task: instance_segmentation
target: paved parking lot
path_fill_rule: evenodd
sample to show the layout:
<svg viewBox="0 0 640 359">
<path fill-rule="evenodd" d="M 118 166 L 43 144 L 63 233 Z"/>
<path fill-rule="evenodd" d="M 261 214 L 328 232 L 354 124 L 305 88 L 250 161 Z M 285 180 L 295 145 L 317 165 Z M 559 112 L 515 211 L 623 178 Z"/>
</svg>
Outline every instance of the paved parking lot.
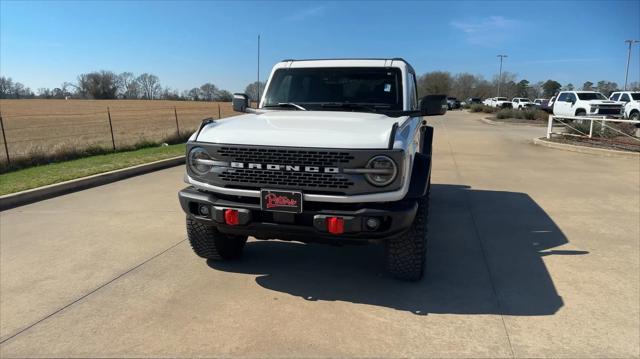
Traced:
<svg viewBox="0 0 640 359">
<path fill-rule="evenodd" d="M 427 276 L 419 283 L 398 282 L 385 275 L 382 265 L 382 250 L 375 246 L 339 247 L 283 242 L 249 242 L 243 261 L 223 264 L 205 262 L 196 257 L 185 240 L 184 218 L 175 194 L 182 186 L 182 168 L 173 168 L 25 206 L 0 213 L 0 357 L 296 357 L 640 357 L 640 161 L 632 159 L 608 158 L 537 147 L 530 140 L 545 133 L 543 128 L 506 125 L 493 126 L 477 121 L 478 115 L 452 112 L 432 121 L 436 128 Z"/>
</svg>

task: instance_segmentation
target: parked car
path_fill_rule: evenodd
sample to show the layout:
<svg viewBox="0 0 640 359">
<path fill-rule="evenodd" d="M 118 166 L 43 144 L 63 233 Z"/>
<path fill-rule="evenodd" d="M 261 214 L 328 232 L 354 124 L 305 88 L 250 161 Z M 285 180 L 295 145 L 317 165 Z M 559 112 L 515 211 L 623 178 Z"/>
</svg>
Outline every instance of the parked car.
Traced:
<svg viewBox="0 0 640 359">
<path fill-rule="evenodd" d="M 482 104 L 482 102 L 481 98 L 475 97 L 469 97 L 471 98 L 467 98 L 464 102 L 463 100 L 463 105 L 469 105 L 478 104 Z"/>
<path fill-rule="evenodd" d="M 512 104 L 510 100 L 505 97 L 495 97 L 494 99 L 493 97 L 490 105 L 491 107 L 504 108 L 511 108 Z"/>
<path fill-rule="evenodd" d="M 492 102 L 493 102 L 495 98 L 489 98 L 485 99 L 482 103 L 483 105 L 488 106 L 492 106 Z"/>
<path fill-rule="evenodd" d="M 539 109 L 543 109 L 543 107 L 547 105 L 549 101 L 549 99 L 539 98 L 538 99 L 534 99 L 533 103 L 533 107 L 534 106 Z"/>
<path fill-rule="evenodd" d="M 563 91 L 558 94 L 557 100 L 553 103 L 553 114 L 557 116 L 565 116 L 569 117 L 578 116 L 601 116 L 614 117 L 618 118 L 623 116 L 625 103 L 608 100 L 605 96 L 598 92 L 590 91 Z"/>
<path fill-rule="evenodd" d="M 613 101 L 617 101 L 625 103 L 624 110 L 624 118 L 632 120 L 639 121 L 640 119 L 640 92 L 630 91 L 613 92 L 609 99 Z"/>
<path fill-rule="evenodd" d="M 553 111 L 553 105 L 557 96 L 552 96 L 545 104 L 543 101 L 540 107 L 542 110 L 548 113 L 552 113 Z"/>
<path fill-rule="evenodd" d="M 513 98 L 511 102 L 512 103 L 512 107 L 517 110 L 524 110 L 533 107 L 533 104 L 529 98 Z"/>
<path fill-rule="evenodd" d="M 456 97 L 447 97 L 447 104 L 448 110 L 457 109 L 459 109 L 461 106 L 460 100 L 459 102 Z"/>
<path fill-rule="evenodd" d="M 379 242 L 385 245 L 385 260 L 388 271 L 401 280 L 420 280 L 425 269 L 433 130 L 424 116 L 441 115 L 447 108 L 445 95 L 428 95 L 417 101 L 415 69 L 403 59 L 284 60 L 275 65 L 267 82 L 266 89 L 257 109 L 248 108 L 249 98 L 246 94 L 233 94 L 233 109 L 244 114 L 218 121 L 206 119 L 188 141 L 185 181 L 190 185 L 179 192 L 179 200 L 186 217 L 186 228 L 189 242 L 198 256 L 214 261 L 235 259 L 240 256 L 249 236 L 263 240 L 274 239 L 331 243 L 364 243 Z M 359 91 L 349 91 L 358 85 Z"/>
</svg>

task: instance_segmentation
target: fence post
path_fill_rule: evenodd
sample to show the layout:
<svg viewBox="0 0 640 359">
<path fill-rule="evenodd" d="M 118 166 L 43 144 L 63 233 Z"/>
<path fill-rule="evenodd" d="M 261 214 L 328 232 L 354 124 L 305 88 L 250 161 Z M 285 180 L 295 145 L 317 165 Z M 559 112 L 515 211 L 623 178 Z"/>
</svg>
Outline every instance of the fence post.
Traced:
<svg viewBox="0 0 640 359">
<path fill-rule="evenodd" d="M 594 121 L 592 120 L 591 119 L 590 123 L 589 138 L 592 138 L 593 132 L 593 125 Z"/>
<path fill-rule="evenodd" d="M 2 116 L 0 113 L 0 126 L 2 133 L 4 144 L 5 151 L 7 159 L 7 164 L 10 165 L 10 159 L 9 155 L 8 146 L 6 138 L 5 131 L 2 118 Z"/>
<path fill-rule="evenodd" d="M 180 136 L 180 132 L 178 119 L 177 110 L 175 106 L 174 107 L 174 111 L 176 126 L 178 138 Z"/>
<path fill-rule="evenodd" d="M 547 133 L 546 137 L 547 139 L 551 139 L 551 135 L 553 122 L 553 115 L 549 115 L 548 118 Z"/>
<path fill-rule="evenodd" d="M 113 151 L 116 151 L 115 141 L 114 136 L 112 124 L 112 120 L 111 118 L 110 111 L 109 107 L 107 107 L 108 117 L 110 129 L 111 136 L 112 142 Z"/>
<path fill-rule="evenodd" d="M 218 119 L 222 118 L 221 117 L 221 112 L 220 105 L 218 102 Z"/>
</svg>

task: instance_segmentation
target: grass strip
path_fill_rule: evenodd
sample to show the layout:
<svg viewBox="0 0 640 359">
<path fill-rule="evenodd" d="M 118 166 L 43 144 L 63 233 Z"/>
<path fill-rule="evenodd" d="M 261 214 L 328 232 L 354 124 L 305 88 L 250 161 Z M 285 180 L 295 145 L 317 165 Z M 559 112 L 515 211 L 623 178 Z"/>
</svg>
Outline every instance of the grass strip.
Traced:
<svg viewBox="0 0 640 359">
<path fill-rule="evenodd" d="M 150 147 L 137 150 L 87 157 L 79 159 L 37 166 L 11 172 L 0 174 L 0 196 L 21 191 L 106 172 L 151 162 L 183 155 L 185 151 L 185 144 L 177 144 L 168 146 Z"/>
</svg>

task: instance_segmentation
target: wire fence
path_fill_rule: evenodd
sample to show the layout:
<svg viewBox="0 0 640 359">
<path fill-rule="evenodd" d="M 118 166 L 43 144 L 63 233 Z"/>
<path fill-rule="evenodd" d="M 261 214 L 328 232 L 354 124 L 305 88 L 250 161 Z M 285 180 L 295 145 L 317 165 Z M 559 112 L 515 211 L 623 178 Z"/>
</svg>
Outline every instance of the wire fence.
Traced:
<svg viewBox="0 0 640 359">
<path fill-rule="evenodd" d="M 605 146 L 615 149 L 619 149 L 640 152 L 640 138 L 638 137 L 640 121 L 632 120 L 601 117 L 589 117 L 581 116 L 567 117 L 550 115 L 548 121 L 546 139 L 552 139 L 556 136 L 563 138 L 571 138 L 577 141 L 599 146 L 600 147 Z"/>
<path fill-rule="evenodd" d="M 142 142 L 161 142 L 168 138 L 181 138 L 187 136 L 195 130 L 204 118 L 223 118 L 234 114 L 230 103 L 175 102 L 165 101 L 140 101 L 136 103 L 129 101 L 124 105 L 117 102 L 102 103 L 94 101 L 89 105 L 79 101 L 49 100 L 3 100 L 0 104 L 0 129 L 2 133 L 1 144 L 0 164 L 7 166 L 16 161 L 34 156 L 49 156 L 54 157 L 65 151 L 79 151 L 91 148 L 102 148 L 114 151 L 134 146 Z"/>
</svg>

